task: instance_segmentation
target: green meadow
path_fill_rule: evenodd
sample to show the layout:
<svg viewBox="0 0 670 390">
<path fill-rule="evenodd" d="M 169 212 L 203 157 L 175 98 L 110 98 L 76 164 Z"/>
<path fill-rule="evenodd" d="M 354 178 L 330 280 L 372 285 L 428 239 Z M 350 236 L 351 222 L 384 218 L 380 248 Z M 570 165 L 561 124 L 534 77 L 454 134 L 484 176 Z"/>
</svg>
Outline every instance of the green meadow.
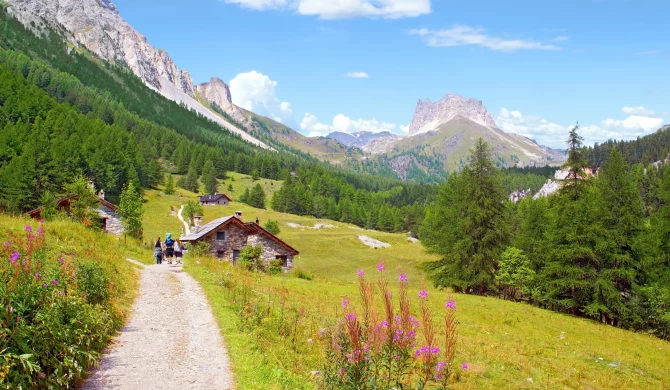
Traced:
<svg viewBox="0 0 670 390">
<path fill-rule="evenodd" d="M 393 284 L 401 271 L 408 275 L 411 294 L 416 297 L 424 275 L 419 265 L 436 258 L 425 252 L 421 244 L 407 242 L 407 235 L 368 231 L 342 223 L 257 209 L 233 201 L 229 206 L 205 206 L 203 223 L 241 210 L 245 221 L 259 220 L 262 225 L 270 219 L 278 221 L 281 229 L 278 236 L 302 252 L 295 260 L 296 268 L 313 277 L 311 281 L 298 278 L 295 271 L 287 275 L 269 276 L 248 273 L 212 258 L 187 259 L 185 269 L 201 283 L 211 303 L 230 352 L 238 386 L 242 389 L 287 389 L 315 387 L 313 371 L 319 371 L 323 358 L 319 329 L 333 325 L 342 316 L 341 301 L 345 297 L 356 304 L 359 294 L 356 283 L 358 269 L 364 270 L 368 278 L 377 279 L 376 265 L 383 260 L 386 265 L 386 274 Z M 454 377 L 453 389 L 491 388 L 598 389 L 668 389 L 670 385 L 670 343 L 645 334 L 638 334 L 574 317 L 518 303 L 487 297 L 453 294 L 458 306 L 458 347 L 455 361 L 457 367 L 466 362 L 469 368 Z M 179 221 L 169 213 L 194 195 L 181 190 L 181 195 L 166 196 L 154 191 L 146 192 L 145 235 L 156 236 L 168 230 L 180 231 Z M 251 292 L 251 303 L 268 306 L 267 314 L 260 314 L 255 326 L 248 326 L 238 303 L 240 289 Z M 435 325 L 439 332 L 448 292 L 428 287 Z M 291 337 L 282 337 L 272 327 L 287 319 L 270 314 L 277 310 L 296 313 Z M 389 243 L 391 248 L 373 249 L 362 244 L 356 237 L 361 234 Z M 335 226 L 327 229 L 314 229 L 318 222 Z M 235 183 L 246 183 L 245 177 L 236 178 Z M 416 299 L 411 310 L 418 311 Z M 289 222 L 301 227 L 289 227 Z"/>
</svg>

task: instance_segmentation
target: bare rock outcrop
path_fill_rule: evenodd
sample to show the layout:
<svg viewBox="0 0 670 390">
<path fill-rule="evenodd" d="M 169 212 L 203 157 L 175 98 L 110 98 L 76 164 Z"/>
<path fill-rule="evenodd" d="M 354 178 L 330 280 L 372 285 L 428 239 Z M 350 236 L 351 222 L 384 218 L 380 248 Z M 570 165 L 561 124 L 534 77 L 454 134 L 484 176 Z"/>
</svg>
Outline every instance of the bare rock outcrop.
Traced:
<svg viewBox="0 0 670 390">
<path fill-rule="evenodd" d="M 392 246 L 391 245 L 364 235 L 358 235 L 358 239 L 364 244 L 369 247 L 377 249 L 378 248 L 389 248 Z"/>
<path fill-rule="evenodd" d="M 416 107 L 414 116 L 410 124 L 408 136 L 412 136 L 435 130 L 442 124 L 449 122 L 458 116 L 461 116 L 485 127 L 492 129 L 497 128 L 496 124 L 484 105 L 481 100 L 471 99 L 449 93 L 437 102 L 431 102 L 429 98 L 424 101 L 419 100 Z"/>
</svg>

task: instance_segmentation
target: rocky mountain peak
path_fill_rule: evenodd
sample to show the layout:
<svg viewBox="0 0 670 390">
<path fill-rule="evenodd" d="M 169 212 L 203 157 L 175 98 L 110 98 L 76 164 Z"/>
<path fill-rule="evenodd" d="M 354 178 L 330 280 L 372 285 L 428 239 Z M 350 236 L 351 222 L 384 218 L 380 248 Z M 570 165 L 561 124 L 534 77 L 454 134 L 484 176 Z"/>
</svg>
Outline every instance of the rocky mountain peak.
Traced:
<svg viewBox="0 0 670 390">
<path fill-rule="evenodd" d="M 209 82 L 203 83 L 196 86 L 196 90 L 204 99 L 220 108 L 238 122 L 247 124 L 247 119 L 239 109 L 238 107 L 233 104 L 229 86 L 218 77 L 212 77 Z"/>
<path fill-rule="evenodd" d="M 491 129 L 496 129 L 497 127 L 493 119 L 484 106 L 481 100 L 467 98 L 451 93 L 449 93 L 434 103 L 428 98 L 423 101 L 419 99 L 416 107 L 414 116 L 410 125 L 408 136 L 412 136 L 436 130 L 442 125 L 447 123 L 457 117 L 460 116 Z"/>
</svg>

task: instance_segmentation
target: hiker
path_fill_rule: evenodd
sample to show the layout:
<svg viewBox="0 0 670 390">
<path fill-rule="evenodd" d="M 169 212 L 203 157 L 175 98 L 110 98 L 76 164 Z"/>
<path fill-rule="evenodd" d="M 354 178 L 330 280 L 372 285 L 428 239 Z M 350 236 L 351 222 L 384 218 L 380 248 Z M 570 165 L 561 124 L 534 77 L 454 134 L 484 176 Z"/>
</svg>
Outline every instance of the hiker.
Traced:
<svg viewBox="0 0 670 390">
<path fill-rule="evenodd" d="M 178 239 L 176 242 L 175 250 L 174 248 L 175 254 L 175 256 L 177 264 L 182 264 L 182 258 L 183 254 L 182 245 L 180 241 Z"/>
<path fill-rule="evenodd" d="M 161 239 L 159 236 L 154 247 L 154 256 L 156 259 L 156 264 L 162 264 L 163 250 Z"/>
<path fill-rule="evenodd" d="M 174 246 L 175 242 L 172 238 L 171 233 L 166 233 L 165 248 L 166 246 L 166 256 L 168 260 L 168 264 L 172 264 L 174 257 L 175 253 L 174 252 Z"/>
</svg>

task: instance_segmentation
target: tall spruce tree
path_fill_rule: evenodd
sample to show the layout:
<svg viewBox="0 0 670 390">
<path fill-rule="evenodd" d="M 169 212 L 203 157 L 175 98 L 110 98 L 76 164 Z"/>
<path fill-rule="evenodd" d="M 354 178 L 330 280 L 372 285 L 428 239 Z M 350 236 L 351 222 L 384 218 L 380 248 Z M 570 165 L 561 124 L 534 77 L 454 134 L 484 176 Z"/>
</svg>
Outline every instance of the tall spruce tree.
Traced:
<svg viewBox="0 0 670 390">
<path fill-rule="evenodd" d="M 494 279 L 499 258 L 509 241 L 509 228 L 507 219 L 506 198 L 497 169 L 494 165 L 488 144 L 481 137 L 477 142 L 470 161 L 461 174 L 453 175 L 442 189 L 434 206 L 429 209 L 422 228 L 422 241 L 429 251 L 443 256 L 442 260 L 429 264 L 434 284 L 444 286 L 454 286 L 457 290 L 469 293 L 484 294 L 494 288 Z"/>
<path fill-rule="evenodd" d="M 638 268 L 641 263 L 640 254 L 636 247 L 636 240 L 642 230 L 644 213 L 640 187 L 618 149 L 614 146 L 596 181 L 599 196 L 597 212 L 600 230 L 595 245 L 598 261 L 592 302 L 585 308 L 586 315 L 616 326 L 627 314 L 627 298 L 631 297 L 632 289 L 637 278 Z"/>
<path fill-rule="evenodd" d="M 201 180 L 205 188 L 205 193 L 213 194 L 217 193 L 218 189 L 218 181 L 216 175 L 216 170 L 212 161 L 208 159 L 204 165 Z"/>
<path fill-rule="evenodd" d="M 543 295 L 543 301 L 553 309 L 582 315 L 585 307 L 592 302 L 595 277 L 598 260 L 594 250 L 598 229 L 596 195 L 594 190 L 584 178 L 584 169 L 586 165 L 582 152 L 581 137 L 576 133 L 578 126 L 570 131 L 568 143 L 568 162 L 563 166 L 568 172 L 568 176 L 557 196 L 553 199 L 555 216 L 549 235 L 550 250 L 547 254 L 547 262 L 540 275 L 540 285 Z"/>
</svg>

